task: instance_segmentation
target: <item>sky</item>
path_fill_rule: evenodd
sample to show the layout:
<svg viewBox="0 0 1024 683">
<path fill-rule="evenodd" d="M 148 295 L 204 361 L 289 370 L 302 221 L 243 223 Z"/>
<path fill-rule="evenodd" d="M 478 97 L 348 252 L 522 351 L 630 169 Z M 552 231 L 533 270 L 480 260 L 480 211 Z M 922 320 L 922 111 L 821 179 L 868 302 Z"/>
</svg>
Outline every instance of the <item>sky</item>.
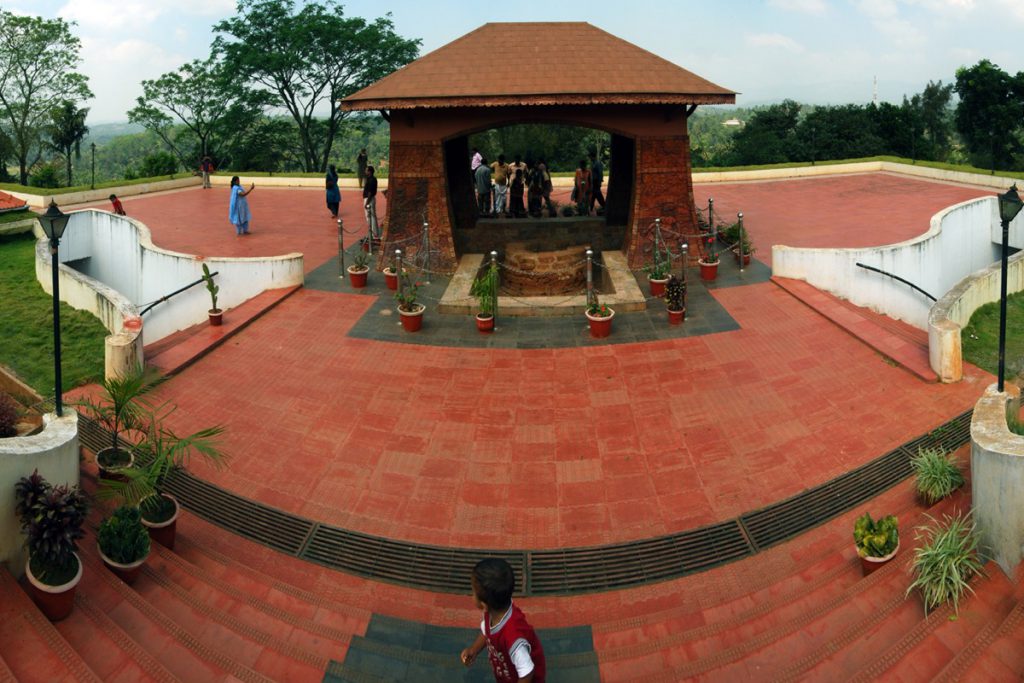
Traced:
<svg viewBox="0 0 1024 683">
<path fill-rule="evenodd" d="M 372 19 L 390 12 L 397 32 L 405 38 L 421 38 L 423 55 L 490 21 L 586 21 L 736 92 L 738 106 L 751 106 L 789 99 L 815 104 L 867 103 L 872 99 L 875 77 L 879 100 L 897 102 L 922 90 L 928 81 L 954 82 L 956 69 L 987 58 L 1011 74 L 1024 70 L 1024 0 L 590 0 L 586 2 L 554 0 L 478 4 L 464 0 L 352 0 L 342 3 L 345 15 Z M 73 30 L 82 42 L 80 71 L 88 76 L 95 98 L 89 101 L 89 124 L 123 122 L 141 91 L 141 80 L 157 78 L 191 60 L 208 56 L 214 23 L 235 13 L 236 0 L 0 0 L 0 9 L 77 22 Z M 487 56 L 476 68 L 487 69 Z M 553 64 L 552 69 L 573 67 Z"/>
</svg>

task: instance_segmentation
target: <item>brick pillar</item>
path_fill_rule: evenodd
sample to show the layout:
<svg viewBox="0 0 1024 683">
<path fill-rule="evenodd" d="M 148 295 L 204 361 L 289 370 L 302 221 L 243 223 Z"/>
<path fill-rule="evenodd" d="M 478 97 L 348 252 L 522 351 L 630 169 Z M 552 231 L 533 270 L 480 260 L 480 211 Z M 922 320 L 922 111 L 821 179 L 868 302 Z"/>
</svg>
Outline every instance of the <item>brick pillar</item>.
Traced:
<svg viewBox="0 0 1024 683">
<path fill-rule="evenodd" d="M 403 257 L 414 258 L 422 243 L 422 224 L 425 216 L 430 228 L 431 269 L 453 273 L 456 265 L 451 218 L 448 203 L 448 190 L 444 170 L 444 158 L 441 141 L 417 142 L 400 142 L 392 140 L 390 147 L 390 171 L 388 179 L 388 202 L 387 221 L 383 234 L 384 254 L 393 255 L 394 248 L 402 248 Z"/>
<path fill-rule="evenodd" d="M 666 240 L 671 244 L 677 244 L 680 238 L 671 232 L 686 234 L 695 233 L 697 225 L 692 186 L 689 137 L 685 133 L 679 136 L 636 138 L 635 188 L 632 209 L 632 225 L 626 239 L 626 257 L 631 268 L 641 267 L 649 257 L 644 251 L 653 240 L 653 225 L 655 218 L 660 218 Z"/>
</svg>

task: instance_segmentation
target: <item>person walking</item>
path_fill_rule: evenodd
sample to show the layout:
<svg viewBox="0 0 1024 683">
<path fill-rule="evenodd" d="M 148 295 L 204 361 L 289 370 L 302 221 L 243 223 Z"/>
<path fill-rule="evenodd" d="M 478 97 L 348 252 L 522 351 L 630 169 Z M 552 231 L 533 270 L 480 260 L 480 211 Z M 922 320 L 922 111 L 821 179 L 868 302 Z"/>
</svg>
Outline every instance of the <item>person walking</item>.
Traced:
<svg viewBox="0 0 1024 683">
<path fill-rule="evenodd" d="M 358 184 L 360 188 L 364 188 L 364 179 L 368 163 L 368 155 L 366 149 L 362 148 L 357 156 L 356 162 L 357 164 L 357 172 Z"/>
<path fill-rule="evenodd" d="M 605 208 L 606 204 L 601 188 L 604 180 L 603 171 L 603 165 L 598 155 L 595 151 L 591 151 L 589 156 L 591 160 L 591 190 L 592 192 L 588 212 L 593 211 L 595 202 L 600 205 L 602 212 Z"/>
<path fill-rule="evenodd" d="M 498 161 L 492 163 L 491 168 L 494 173 L 494 212 L 496 216 L 502 216 L 507 210 L 507 195 L 509 179 L 509 167 L 503 154 L 499 154 Z"/>
<path fill-rule="evenodd" d="M 247 197 L 254 189 L 254 183 L 251 183 L 249 190 L 243 190 L 240 184 L 240 180 L 238 176 L 233 176 L 231 180 L 231 194 L 229 208 L 229 219 L 236 229 L 236 236 L 246 235 L 250 234 L 249 225 L 252 217 L 248 203 Z"/>
<path fill-rule="evenodd" d="M 474 174 L 474 180 L 476 189 L 479 214 L 481 216 L 488 216 L 491 212 L 491 167 L 486 163 L 486 159 L 482 158 L 481 163 L 477 168 Z"/>
<path fill-rule="evenodd" d="M 203 189 L 211 189 L 210 175 L 215 171 L 212 159 L 208 156 L 204 156 L 200 164 L 200 171 L 202 179 L 202 185 Z"/>
<path fill-rule="evenodd" d="M 339 178 L 335 164 L 330 164 L 325 178 L 326 196 L 326 205 L 331 214 L 332 218 L 337 219 L 341 200 L 339 184 Z"/>
<path fill-rule="evenodd" d="M 373 166 L 367 166 L 365 170 L 365 181 L 362 194 L 364 206 L 364 210 L 368 228 L 368 233 L 372 239 L 380 239 L 381 233 L 376 212 L 376 199 L 378 186 L 378 182 L 375 176 L 375 170 Z"/>
</svg>

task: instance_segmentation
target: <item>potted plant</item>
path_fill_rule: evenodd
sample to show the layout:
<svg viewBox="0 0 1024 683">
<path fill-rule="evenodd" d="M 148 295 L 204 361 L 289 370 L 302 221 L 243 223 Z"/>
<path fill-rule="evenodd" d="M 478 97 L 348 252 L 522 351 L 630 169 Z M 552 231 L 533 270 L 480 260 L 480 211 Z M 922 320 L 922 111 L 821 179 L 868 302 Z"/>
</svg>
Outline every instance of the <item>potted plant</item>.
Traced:
<svg viewBox="0 0 1024 683">
<path fill-rule="evenodd" d="M 367 253 L 360 251 L 355 254 L 353 265 L 347 267 L 350 283 L 353 288 L 366 288 L 369 269 L 369 257 Z"/>
<path fill-rule="evenodd" d="M 669 323 L 673 325 L 677 325 L 682 323 L 684 319 L 686 309 L 685 305 L 686 289 L 686 284 L 682 279 L 672 275 L 668 280 L 665 289 L 665 295 L 664 299 L 668 313 Z"/>
<path fill-rule="evenodd" d="M 856 519 L 853 533 L 858 555 L 861 560 L 862 569 L 865 576 L 871 574 L 893 558 L 898 550 L 899 546 L 898 519 L 892 514 L 874 521 L 869 512 Z"/>
<path fill-rule="evenodd" d="M 137 578 L 150 552 L 150 538 L 146 527 L 142 524 L 140 511 L 137 507 L 121 506 L 116 509 L 112 515 L 101 522 L 97 534 L 100 556 L 107 568 L 127 584 L 131 585 Z"/>
<path fill-rule="evenodd" d="M 398 302 L 398 312 L 400 313 L 402 326 L 408 332 L 414 332 L 420 330 L 422 325 L 422 318 L 426 307 L 422 304 L 417 302 L 418 290 L 421 284 L 412 280 L 408 273 L 402 273 L 400 277 L 400 287 L 394 296 Z"/>
<path fill-rule="evenodd" d="M 756 249 L 749 237 L 749 232 L 743 230 L 741 240 L 741 227 L 739 221 L 728 226 L 719 233 L 721 237 L 729 246 L 738 263 L 742 252 L 743 266 L 749 265 L 751 259 L 751 255 L 755 253 Z"/>
<path fill-rule="evenodd" d="M 212 275 L 207 264 L 202 263 L 203 278 L 207 290 L 210 294 L 211 298 L 211 308 L 208 312 L 209 320 L 211 326 L 218 326 L 222 325 L 222 321 L 223 311 L 217 306 L 217 296 L 219 292 L 219 286 L 214 283 Z"/>
<path fill-rule="evenodd" d="M 219 446 L 219 439 L 225 431 L 222 426 L 209 427 L 186 436 L 180 436 L 165 425 L 165 419 L 177 408 L 169 403 L 165 403 L 153 411 L 146 423 L 145 435 L 137 447 L 142 467 L 135 467 L 125 471 L 125 481 L 104 481 L 96 496 L 102 499 L 116 499 L 124 505 L 137 506 L 140 510 L 142 524 L 148 529 L 150 538 L 173 550 L 176 533 L 176 521 L 180 512 L 180 506 L 174 497 L 159 490 L 163 481 L 174 469 L 186 467 L 193 455 L 201 456 L 219 469 L 227 458 Z"/>
<path fill-rule="evenodd" d="M 698 260 L 701 279 L 706 282 L 713 282 L 717 277 L 717 272 L 720 261 L 719 257 L 715 249 L 715 239 L 713 234 L 701 237 L 700 243 L 702 246 L 700 258 Z"/>
<path fill-rule="evenodd" d="M 479 311 L 476 317 L 477 327 L 480 332 L 490 332 L 494 330 L 495 318 L 497 308 L 499 283 L 500 281 L 497 262 L 492 261 L 487 267 L 483 274 L 474 280 L 470 293 L 478 299 L 479 305 Z"/>
<path fill-rule="evenodd" d="M 944 523 L 940 523 L 929 516 L 933 524 L 916 528 L 916 537 L 923 542 L 915 552 L 912 568 L 914 580 L 906 591 L 908 595 L 916 588 L 921 590 L 926 612 L 948 601 L 953 603 L 954 612 L 958 613 L 959 602 L 965 593 L 972 590 L 967 582 L 975 575 L 984 573 L 978 555 L 979 541 L 975 525 L 968 515 L 945 516 Z"/>
<path fill-rule="evenodd" d="M 918 494 L 931 506 L 949 495 L 966 482 L 959 468 L 959 464 L 955 454 L 946 452 L 942 449 L 920 448 L 917 456 L 913 456 L 910 461 L 916 476 L 916 487 Z"/>
<path fill-rule="evenodd" d="M 591 336 L 595 338 L 603 338 L 609 336 L 611 331 L 612 320 L 615 314 L 613 309 L 598 302 L 596 295 L 594 299 L 587 308 L 585 313 L 588 320 Z"/>
<path fill-rule="evenodd" d="M 394 266 L 389 266 L 383 269 L 383 272 L 385 279 L 386 288 L 392 291 L 397 291 L 398 285 L 398 275 L 395 271 Z"/>
<path fill-rule="evenodd" d="M 665 294 L 665 288 L 670 276 L 670 261 L 668 257 L 662 260 L 660 251 L 656 251 L 654 257 L 654 262 L 644 268 L 648 275 L 650 293 L 652 297 L 663 297 Z"/>
<path fill-rule="evenodd" d="M 74 403 L 111 434 L 111 446 L 95 453 L 101 479 L 123 478 L 123 471 L 132 466 L 134 459 L 131 447 L 125 447 L 121 437 L 123 431 L 131 429 L 143 431 L 150 407 L 146 395 L 162 382 L 163 378 L 153 371 L 140 367 L 125 376 L 106 379 L 101 383 L 101 394 L 96 398 L 84 397 Z"/>
<path fill-rule="evenodd" d="M 77 542 L 84 534 L 82 529 L 87 513 L 86 499 L 77 487 L 59 486 L 53 487 L 36 471 L 29 477 L 24 477 L 15 485 L 16 511 L 20 518 L 29 554 L 26 567 L 30 595 L 43 613 L 52 621 L 57 621 L 69 615 L 73 607 L 75 589 L 82 577 L 82 563 L 76 552 Z"/>
</svg>

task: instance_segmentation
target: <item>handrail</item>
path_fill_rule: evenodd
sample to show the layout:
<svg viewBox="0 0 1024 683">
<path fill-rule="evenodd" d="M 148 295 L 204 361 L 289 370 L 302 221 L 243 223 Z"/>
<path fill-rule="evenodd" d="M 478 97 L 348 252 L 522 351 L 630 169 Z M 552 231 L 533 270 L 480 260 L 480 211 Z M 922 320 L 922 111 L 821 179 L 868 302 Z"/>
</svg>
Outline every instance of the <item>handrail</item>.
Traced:
<svg viewBox="0 0 1024 683">
<path fill-rule="evenodd" d="M 181 293 L 205 281 L 205 276 L 179 289 L 152 302 L 140 311 L 139 315 L 142 316 L 160 303 L 165 302 L 176 295 Z M 210 274 L 210 279 L 219 274 L 219 270 Z"/>
<path fill-rule="evenodd" d="M 901 277 L 874 267 L 857 262 L 855 265 L 862 268 L 885 275 L 905 284 L 924 295 L 932 301 L 937 301 L 936 297 L 933 296 L 921 288 Z"/>
</svg>

